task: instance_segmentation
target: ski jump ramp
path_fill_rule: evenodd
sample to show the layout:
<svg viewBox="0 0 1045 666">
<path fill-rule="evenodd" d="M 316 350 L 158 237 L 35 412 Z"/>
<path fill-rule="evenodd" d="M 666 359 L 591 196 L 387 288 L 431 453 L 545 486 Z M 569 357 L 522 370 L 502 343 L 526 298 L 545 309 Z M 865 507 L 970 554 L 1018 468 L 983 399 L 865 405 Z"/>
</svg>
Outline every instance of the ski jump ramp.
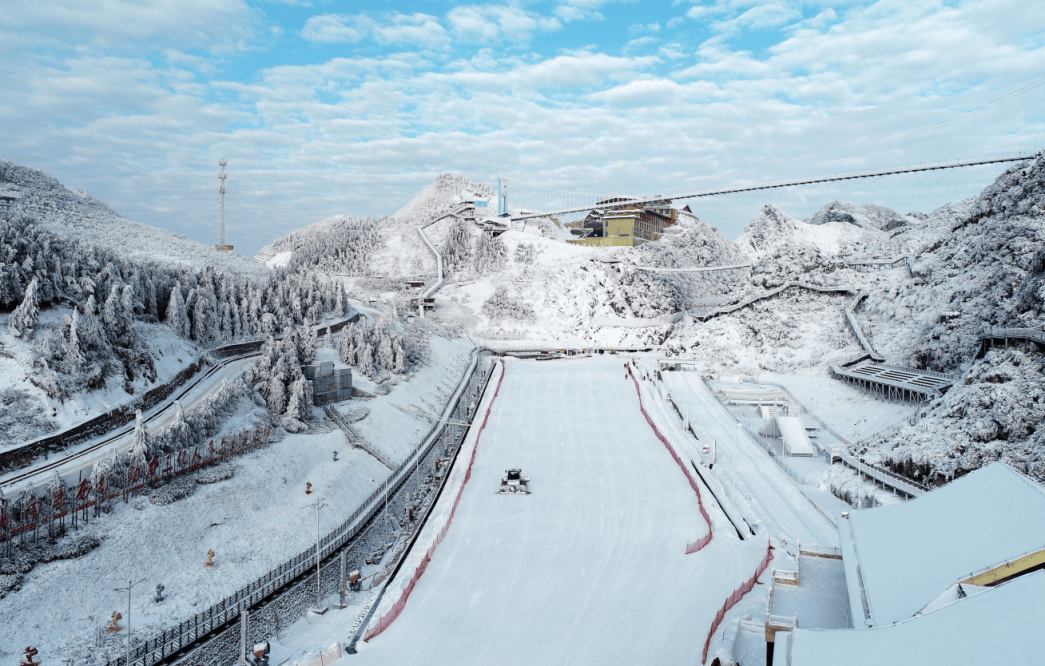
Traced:
<svg viewBox="0 0 1045 666">
<path fill-rule="evenodd" d="M 767 546 L 761 538 L 740 542 L 718 507 L 710 507 L 716 537 L 705 550 L 686 556 L 686 544 L 708 532 L 688 482 L 642 416 L 631 380 L 627 379 L 621 358 L 586 358 L 565 365 L 507 360 L 504 381 L 480 440 L 470 479 L 465 487 L 452 524 L 395 622 L 367 643 L 360 642 L 353 661 L 362 664 L 528 664 L 698 664 L 705 635 L 723 599 L 755 569 Z M 530 496 L 508 496 L 496 494 L 505 469 L 517 467 L 530 479 Z M 455 466 L 466 466 L 471 444 L 467 441 Z M 476 414 L 485 416 L 493 391 L 488 390 Z M 453 500 L 454 493 L 444 494 L 439 503 Z"/>
<path fill-rule="evenodd" d="M 786 450 L 790 456 L 815 456 L 817 452 L 809 438 L 801 418 L 797 416 L 775 416 Z"/>
</svg>

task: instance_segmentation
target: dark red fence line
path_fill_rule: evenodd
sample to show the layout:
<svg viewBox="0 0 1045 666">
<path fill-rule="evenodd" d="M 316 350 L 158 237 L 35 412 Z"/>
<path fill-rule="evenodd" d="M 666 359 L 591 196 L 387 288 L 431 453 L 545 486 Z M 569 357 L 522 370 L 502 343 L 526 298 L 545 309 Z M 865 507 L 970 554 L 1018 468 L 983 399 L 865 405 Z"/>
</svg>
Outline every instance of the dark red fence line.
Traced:
<svg viewBox="0 0 1045 666">
<path fill-rule="evenodd" d="M 256 427 L 251 437 L 250 429 L 245 429 L 241 434 L 223 437 L 216 447 L 212 438 L 205 448 L 198 445 L 169 454 L 157 454 L 143 469 L 133 466 L 128 469 L 124 481 L 129 485 L 121 490 L 111 490 L 113 476 L 104 477 L 93 483 L 88 479 L 82 479 L 79 483 L 51 496 L 32 494 L 28 497 L 0 503 L 0 542 L 24 532 L 33 530 L 70 515 L 144 489 L 151 484 L 168 480 L 176 476 L 227 460 L 233 457 L 253 450 L 268 442 L 271 428 L 267 425 L 265 430 Z M 46 515 L 40 515 L 45 506 L 49 510 Z M 72 494 L 72 505 L 65 494 Z"/>
<path fill-rule="evenodd" d="M 455 499 L 450 513 L 446 523 L 440 531 L 417 567 L 413 575 L 398 599 L 391 607 L 366 634 L 363 640 L 367 642 L 380 634 L 390 626 L 399 616 L 405 607 L 407 601 L 417 582 L 427 569 L 428 565 L 438 546 L 446 535 L 451 525 L 466 485 L 470 479 L 479 444 L 479 440 L 487 424 L 494 402 L 499 394 L 506 370 L 503 359 L 501 361 L 502 373 L 477 435 L 476 443 L 469 461 L 463 482 Z"/>
<path fill-rule="evenodd" d="M 740 588 L 736 589 L 725 601 L 722 607 L 716 614 L 705 641 L 702 654 L 702 664 L 706 662 L 711 639 L 721 624 L 726 613 L 748 592 L 752 589 L 759 576 L 764 573 L 773 557 L 772 553 L 773 547 L 768 542 L 766 553 L 755 572 Z"/>
<path fill-rule="evenodd" d="M 655 425 L 643 405 L 641 393 L 638 382 L 635 376 L 630 363 L 625 363 L 629 374 L 632 378 L 639 401 L 641 412 L 656 436 L 664 445 L 686 477 L 697 498 L 699 511 L 707 526 L 708 532 L 705 536 L 687 545 L 686 555 L 700 551 L 710 543 L 713 537 L 712 521 L 702 502 L 702 497 L 698 485 L 676 451 Z"/>
</svg>

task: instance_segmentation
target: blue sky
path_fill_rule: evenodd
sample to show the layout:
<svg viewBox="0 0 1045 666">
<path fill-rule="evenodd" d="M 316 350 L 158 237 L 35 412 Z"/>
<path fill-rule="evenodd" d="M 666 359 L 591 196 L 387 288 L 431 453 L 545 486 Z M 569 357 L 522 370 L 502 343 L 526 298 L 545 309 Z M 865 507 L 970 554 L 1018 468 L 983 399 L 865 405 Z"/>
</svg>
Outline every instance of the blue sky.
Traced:
<svg viewBox="0 0 1045 666">
<path fill-rule="evenodd" d="M 914 142 L 887 142 L 975 107 L 1039 78 L 1045 70 L 1045 4 L 1007 0 L 843 2 L 620 2 L 577 0 L 477 4 L 446 2 L 245 2 L 241 0 L 52 0 L 6 7 L 0 30 L 0 157 L 46 171 L 72 187 L 87 189 L 125 216 L 213 243 L 217 218 L 216 161 L 222 154 L 229 160 L 229 241 L 248 254 L 279 235 L 336 213 L 375 215 L 393 212 L 444 171 L 491 183 L 499 176 L 580 192 L 673 192 L 901 162 L 974 157 L 1041 142 L 1041 99 L 1018 98 Z M 734 238 L 764 203 L 775 203 L 800 219 L 834 198 L 922 211 L 976 193 L 1001 170 L 986 167 L 927 177 L 890 179 L 705 200 L 694 206 L 698 215 Z"/>
</svg>

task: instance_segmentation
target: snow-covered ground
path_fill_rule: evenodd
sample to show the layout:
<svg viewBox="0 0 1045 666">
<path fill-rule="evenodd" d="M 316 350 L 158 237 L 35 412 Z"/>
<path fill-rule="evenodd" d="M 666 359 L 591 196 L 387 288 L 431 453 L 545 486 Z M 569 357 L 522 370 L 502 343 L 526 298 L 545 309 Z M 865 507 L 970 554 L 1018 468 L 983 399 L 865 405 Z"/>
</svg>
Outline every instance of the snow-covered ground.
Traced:
<svg viewBox="0 0 1045 666">
<path fill-rule="evenodd" d="M 62 655 L 91 653 L 98 663 L 119 653 L 119 641 L 108 641 L 104 649 L 95 648 L 95 634 L 114 611 L 126 612 L 126 598 L 113 590 L 129 580 L 147 579 L 132 602 L 133 631 L 152 635 L 206 607 L 315 543 L 315 510 L 309 507 L 318 497 L 328 504 L 319 517 L 324 533 L 342 522 L 389 474 L 388 468 L 360 449 L 351 448 L 340 431 L 323 421 L 309 433 L 286 435 L 283 440 L 232 461 L 236 473 L 228 481 L 196 486 L 193 495 L 165 506 L 153 504 L 146 495 L 134 498 L 128 503 L 114 502 L 112 512 L 93 520 L 81 533 L 99 537 L 102 545 L 81 558 L 38 565 L 23 578 L 22 589 L 0 600 L 0 624 L 7 628 L 0 644 L 0 659 L 13 659 L 23 645 L 38 645 L 44 662 L 58 662 Z M 432 362 L 373 400 L 354 400 L 339 406 L 346 413 L 366 407 L 370 414 L 353 426 L 392 459 L 403 459 L 417 443 L 414 432 L 426 433 L 434 420 L 411 411 L 425 395 L 430 413 L 439 414 L 443 408 L 438 396 L 450 396 L 468 362 L 469 345 L 464 341 L 431 337 Z M 227 420 L 219 436 L 241 430 L 257 420 L 256 408 L 246 400 L 238 415 Z M 159 605 L 150 600 L 157 583 L 163 583 L 167 600 Z M 209 548 L 217 552 L 213 569 L 202 565 Z M 63 603 L 41 605 L 41 600 L 61 598 Z M 305 495 L 305 482 L 313 483 L 313 494 Z M 333 462 L 333 451 L 339 451 L 339 461 Z"/>
<path fill-rule="evenodd" d="M 388 630 L 362 647 L 356 661 L 378 664 L 427 663 L 455 664 L 612 663 L 692 663 L 703 645 L 703 633 L 723 599 L 754 570 L 764 552 L 765 541 L 739 541 L 718 513 L 715 538 L 706 550 L 686 556 L 685 545 L 706 531 L 684 476 L 642 418 L 630 380 L 625 380 L 619 358 L 558 363 L 509 362 L 505 381 L 478 449 L 475 466 L 451 528 L 413 592 L 403 614 Z M 530 478 L 530 496 L 502 496 L 495 493 L 505 469 L 516 465 Z"/>
</svg>

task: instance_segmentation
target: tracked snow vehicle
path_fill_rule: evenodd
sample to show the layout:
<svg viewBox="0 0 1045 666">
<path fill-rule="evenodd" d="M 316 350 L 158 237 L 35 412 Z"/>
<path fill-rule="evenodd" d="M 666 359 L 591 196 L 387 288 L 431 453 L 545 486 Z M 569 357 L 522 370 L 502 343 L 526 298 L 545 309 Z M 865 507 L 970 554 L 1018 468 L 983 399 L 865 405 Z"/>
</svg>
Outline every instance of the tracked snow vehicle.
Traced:
<svg viewBox="0 0 1045 666">
<path fill-rule="evenodd" d="M 521 476 L 521 469 L 510 469 L 506 470 L 507 477 L 502 477 L 501 484 L 498 494 L 531 494 L 527 487 L 529 479 Z"/>
</svg>

